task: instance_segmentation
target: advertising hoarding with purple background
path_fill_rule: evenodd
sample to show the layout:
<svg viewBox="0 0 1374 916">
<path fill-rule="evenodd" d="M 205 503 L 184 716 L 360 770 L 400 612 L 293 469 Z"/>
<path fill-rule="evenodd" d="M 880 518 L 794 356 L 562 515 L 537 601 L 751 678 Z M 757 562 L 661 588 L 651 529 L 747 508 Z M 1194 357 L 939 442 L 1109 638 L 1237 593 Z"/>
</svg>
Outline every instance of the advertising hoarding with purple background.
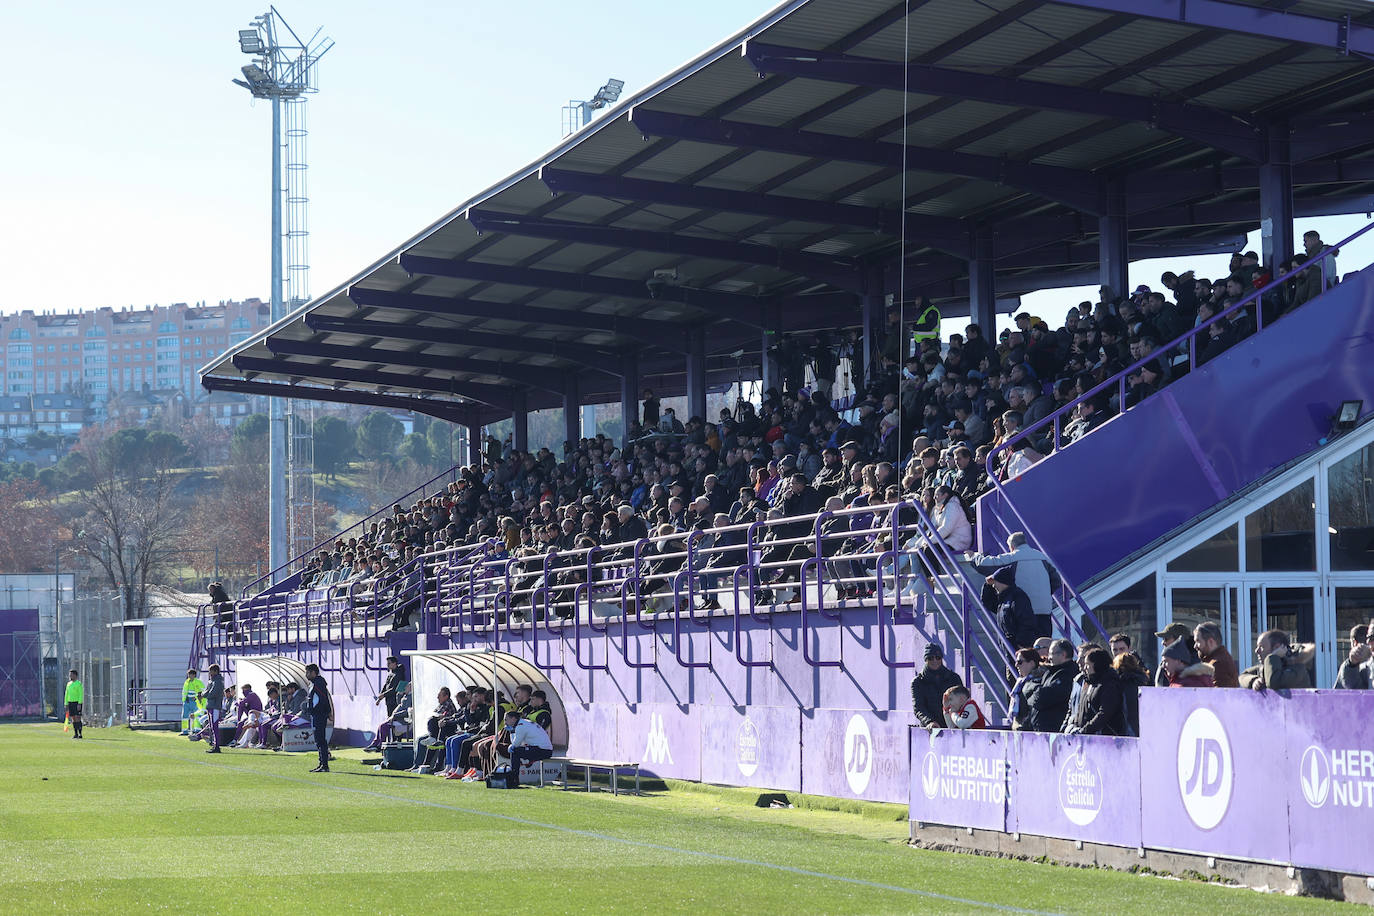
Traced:
<svg viewBox="0 0 1374 916">
<path fill-rule="evenodd" d="M 882 712 L 824 709 L 803 711 L 801 719 L 802 743 L 807 764 L 802 773 L 802 791 L 811 794 L 907 804 L 909 795 L 910 715 L 904 712 L 886 711 Z"/>
<path fill-rule="evenodd" d="M 1011 805 L 1008 829 L 1017 832 L 1125 846 L 1138 845 L 1141 829 L 1141 810 L 1139 790 L 1140 758 L 1135 739 L 1100 736 L 1067 735 L 1017 732 L 1012 735 L 1008 758 L 1011 764 Z"/>
<path fill-rule="evenodd" d="M 1006 831 L 1008 823 L 1008 783 L 1006 750 L 1009 732 L 941 729 L 933 732 L 914 727 L 911 731 L 911 768 L 910 817 L 914 821 Z"/>
<path fill-rule="evenodd" d="M 1368 691 L 1340 691 L 1300 692 L 1284 703 L 1286 718 L 1286 774 L 1292 864 L 1368 874 L 1374 869 L 1374 703 Z"/>
<path fill-rule="evenodd" d="M 701 763 L 702 779 L 707 782 L 793 791 L 801 791 L 802 754 L 800 710 L 777 707 L 755 707 L 709 706 L 702 709 L 702 746 Z"/>
</svg>

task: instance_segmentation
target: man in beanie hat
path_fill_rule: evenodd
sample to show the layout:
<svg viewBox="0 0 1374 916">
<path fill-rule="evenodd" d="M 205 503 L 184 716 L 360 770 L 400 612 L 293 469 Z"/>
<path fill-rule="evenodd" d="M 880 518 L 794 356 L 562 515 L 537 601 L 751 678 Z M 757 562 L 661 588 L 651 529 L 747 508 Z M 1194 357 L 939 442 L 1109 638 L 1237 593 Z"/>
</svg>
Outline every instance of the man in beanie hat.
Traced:
<svg viewBox="0 0 1374 916">
<path fill-rule="evenodd" d="M 1188 654 L 1187 660 L 1189 665 L 1201 660 L 1193 642 L 1193 635 L 1187 625 L 1179 622 L 1172 622 L 1163 629 L 1154 633 L 1162 642 L 1164 650 L 1177 642 L 1182 642 Z M 1171 686 L 1169 674 L 1162 663 L 1156 671 L 1155 687 L 1166 687 Z"/>
<path fill-rule="evenodd" d="M 1014 649 L 1031 647 L 1038 636 L 1034 612 L 1029 597 L 1015 583 L 1015 566 L 1008 565 L 999 568 L 985 580 L 995 590 L 997 603 L 995 613 L 1001 631 Z"/>
<path fill-rule="evenodd" d="M 1179 639 L 1164 649 L 1161 668 L 1166 671 L 1170 687 L 1205 687 L 1210 688 L 1215 686 L 1215 672 L 1210 664 L 1192 658 L 1183 640 Z"/>
<path fill-rule="evenodd" d="M 913 679 L 911 688 L 914 712 L 919 724 L 926 729 L 945 727 L 944 702 L 945 692 L 952 687 L 964 686 L 958 674 L 944 665 L 943 651 L 937 643 L 932 642 L 927 644 L 924 651 L 925 666 Z"/>
</svg>

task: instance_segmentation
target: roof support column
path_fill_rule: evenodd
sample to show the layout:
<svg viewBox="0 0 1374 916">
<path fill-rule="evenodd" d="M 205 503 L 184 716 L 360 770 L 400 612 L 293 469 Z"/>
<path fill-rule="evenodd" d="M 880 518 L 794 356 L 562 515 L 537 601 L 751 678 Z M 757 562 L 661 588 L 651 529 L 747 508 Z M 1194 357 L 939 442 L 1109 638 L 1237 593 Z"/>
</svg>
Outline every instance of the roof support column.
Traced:
<svg viewBox="0 0 1374 916">
<path fill-rule="evenodd" d="M 688 418 L 699 417 L 706 421 L 706 400 L 707 396 L 705 346 L 705 330 L 703 326 L 695 326 L 686 331 L 686 346 L 687 350 L 686 365 L 687 408 Z"/>
<path fill-rule="evenodd" d="M 622 448 L 628 448 L 630 441 L 630 430 L 639 418 L 639 405 L 640 383 L 638 354 L 634 352 L 625 352 L 621 358 L 621 377 L 620 398 L 622 417 Z"/>
<path fill-rule="evenodd" d="M 482 459 L 483 437 L 483 425 L 475 421 L 464 424 L 467 433 L 468 455 L 468 463 L 480 466 Z"/>
<path fill-rule="evenodd" d="M 765 392 L 772 388 L 781 391 L 783 382 L 781 367 L 777 357 L 777 348 L 781 341 L 781 309 L 775 304 L 770 304 L 765 311 L 767 325 L 761 333 L 761 342 L 760 359 L 762 388 Z"/>
<path fill-rule="evenodd" d="M 1269 125 L 1266 131 L 1266 161 L 1259 166 L 1261 220 L 1262 262 L 1276 277 L 1280 272 L 1280 265 L 1296 253 L 1294 233 L 1294 212 L 1290 130 L 1287 121 L 1279 121 Z"/>
<path fill-rule="evenodd" d="M 565 382 L 563 392 L 563 407 L 565 426 L 565 440 L 575 447 L 581 438 L 580 388 L 578 376 L 570 372 Z"/>
<path fill-rule="evenodd" d="M 512 446 L 514 450 L 523 452 L 528 451 L 528 417 L 526 391 L 515 387 L 512 391 L 512 398 L 513 406 L 512 415 L 513 441 Z"/>
<path fill-rule="evenodd" d="M 1128 225 L 1125 186 L 1121 179 L 1108 178 L 1102 184 L 1099 224 L 1099 252 L 1100 284 L 1110 287 L 1114 296 L 1126 296 L 1129 292 Z"/>
<path fill-rule="evenodd" d="M 883 273 L 878 269 L 869 273 L 861 301 L 862 355 L 863 365 L 855 380 L 855 388 L 861 391 L 865 390 L 869 381 L 877 377 L 880 368 L 881 338 L 884 328 L 884 318 L 886 302 Z"/>
<path fill-rule="evenodd" d="M 985 224 L 978 224 L 970 234 L 969 247 L 972 256 L 969 262 L 969 296 L 971 322 L 979 325 L 985 340 L 992 342 L 997 341 L 997 302 L 995 278 L 995 247 L 991 227 Z"/>
</svg>

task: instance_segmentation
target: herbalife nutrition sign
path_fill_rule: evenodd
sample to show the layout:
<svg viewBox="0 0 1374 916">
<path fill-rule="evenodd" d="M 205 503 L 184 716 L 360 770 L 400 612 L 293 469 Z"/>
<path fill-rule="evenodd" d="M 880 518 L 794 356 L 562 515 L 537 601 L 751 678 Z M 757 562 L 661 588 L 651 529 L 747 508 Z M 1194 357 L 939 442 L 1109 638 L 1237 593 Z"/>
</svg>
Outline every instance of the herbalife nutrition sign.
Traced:
<svg viewBox="0 0 1374 916">
<path fill-rule="evenodd" d="M 911 803 L 912 820 L 1000 830 L 1007 830 L 1008 772 L 1005 744 L 1008 734 L 998 732 L 972 732 L 944 729 L 928 732 L 918 729 L 913 731 L 912 749 L 913 789 Z"/>
</svg>

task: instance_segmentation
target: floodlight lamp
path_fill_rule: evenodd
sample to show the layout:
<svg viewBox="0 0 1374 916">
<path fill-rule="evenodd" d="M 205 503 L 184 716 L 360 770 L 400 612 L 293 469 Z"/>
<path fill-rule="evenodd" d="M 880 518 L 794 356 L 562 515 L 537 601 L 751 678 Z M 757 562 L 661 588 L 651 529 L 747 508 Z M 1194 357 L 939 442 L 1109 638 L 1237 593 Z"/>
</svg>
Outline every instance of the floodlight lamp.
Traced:
<svg viewBox="0 0 1374 916">
<path fill-rule="evenodd" d="M 238 38 L 241 52 L 248 54 L 254 54 L 261 53 L 263 46 L 261 38 L 256 29 L 238 30 Z"/>
<path fill-rule="evenodd" d="M 269 80 L 265 71 L 261 67 L 256 64 L 249 64 L 240 69 L 249 82 L 255 86 L 265 83 Z"/>
<path fill-rule="evenodd" d="M 1334 429 L 1342 431 L 1352 429 L 1358 421 L 1362 410 L 1363 400 L 1348 400 L 1342 402 L 1334 419 Z"/>
<path fill-rule="evenodd" d="M 593 100 L 599 102 L 603 105 L 614 103 L 620 96 L 624 87 L 624 81 L 616 79 L 609 79 L 605 85 L 599 89 Z"/>
</svg>

